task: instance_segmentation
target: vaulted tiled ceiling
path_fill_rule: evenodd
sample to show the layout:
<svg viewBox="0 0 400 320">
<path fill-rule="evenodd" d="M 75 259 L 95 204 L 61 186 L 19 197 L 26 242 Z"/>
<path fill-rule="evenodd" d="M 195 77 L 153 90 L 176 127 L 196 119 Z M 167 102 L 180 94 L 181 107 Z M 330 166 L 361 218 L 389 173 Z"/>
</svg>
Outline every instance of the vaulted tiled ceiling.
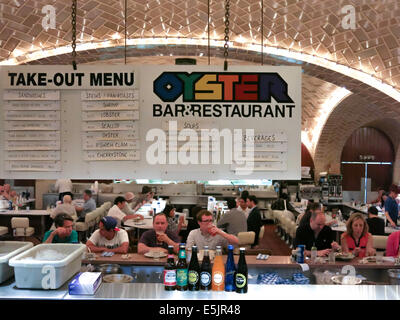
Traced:
<svg viewBox="0 0 400 320">
<path fill-rule="evenodd" d="M 264 0 L 264 45 L 287 48 L 292 50 L 322 57 L 376 76 L 389 84 L 400 88 L 400 1 L 394 0 Z M 0 61 L 12 57 L 16 49 L 25 52 L 31 50 L 32 43 L 36 48 L 49 48 L 68 44 L 71 40 L 71 1 L 51 0 L 0 0 L 1 19 L 0 24 Z M 127 0 L 127 33 L 129 38 L 164 37 L 174 37 L 207 38 L 207 0 Z M 122 39 L 124 35 L 124 0 L 79 0 L 77 23 L 78 41 L 101 41 L 117 37 L 116 32 Z M 261 43 L 261 0 L 230 0 L 230 37 L 238 46 L 242 42 Z M 222 40 L 224 31 L 224 0 L 210 0 L 211 39 Z M 49 4 L 56 8 L 56 29 L 44 30 L 42 26 L 42 7 Z M 346 5 L 352 5 L 355 10 L 355 29 L 344 29 L 342 23 L 346 17 L 346 11 L 341 12 Z"/>
<path fill-rule="evenodd" d="M 400 91 L 400 0 L 263 0 L 264 14 L 263 42 L 266 46 L 286 49 L 319 57 L 370 74 Z M 20 64 L 65 64 L 71 61 L 70 54 L 61 54 L 42 59 L 33 58 L 29 53 L 71 45 L 71 0 L 0 0 L 0 62 L 11 59 Z M 207 38 L 207 0 L 127 0 L 127 35 L 129 39 L 161 37 L 166 38 L 190 38 L 199 40 Z M 108 48 L 78 52 L 77 63 L 94 63 L 100 60 L 119 59 L 123 58 L 125 0 L 78 0 L 77 29 L 77 43 L 99 43 L 109 39 Z M 319 108 L 337 86 L 344 86 L 355 94 L 362 96 L 372 103 L 399 116 L 400 103 L 377 89 L 343 74 L 309 63 L 300 63 L 305 75 L 303 89 L 303 129 L 314 121 Z M 261 44 L 261 0 L 230 0 L 230 39 L 234 46 L 228 55 L 231 59 L 260 63 L 260 55 L 246 47 L 249 43 Z M 174 46 L 161 45 L 146 47 L 128 47 L 127 57 L 143 57 L 156 55 L 191 56 L 207 55 L 207 47 L 186 45 Z M 224 0 L 210 0 L 210 37 L 214 40 L 224 40 Z M 45 30 L 41 23 L 45 14 L 41 11 L 46 4 L 54 6 L 56 13 L 56 28 Z M 355 8 L 355 29 L 345 29 L 342 23 L 349 15 L 344 9 L 348 4 Z M 265 64 L 300 65 L 296 62 L 283 60 L 265 54 Z M 211 51 L 212 57 L 222 57 L 222 49 L 213 47 Z"/>
</svg>

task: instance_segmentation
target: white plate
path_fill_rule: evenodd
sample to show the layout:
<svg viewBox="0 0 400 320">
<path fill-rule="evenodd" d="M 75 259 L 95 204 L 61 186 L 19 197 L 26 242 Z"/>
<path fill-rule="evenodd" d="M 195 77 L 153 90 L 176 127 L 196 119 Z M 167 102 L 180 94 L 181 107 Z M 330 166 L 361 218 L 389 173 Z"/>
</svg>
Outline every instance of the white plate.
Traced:
<svg viewBox="0 0 400 320">
<path fill-rule="evenodd" d="M 357 285 L 361 283 L 362 281 L 361 279 L 353 276 L 337 275 L 335 277 L 334 275 L 331 279 L 335 284 L 348 285 Z"/>
<path fill-rule="evenodd" d="M 151 258 L 162 258 L 167 256 L 168 255 L 164 252 L 158 251 L 150 251 L 144 254 L 144 256 Z"/>
</svg>

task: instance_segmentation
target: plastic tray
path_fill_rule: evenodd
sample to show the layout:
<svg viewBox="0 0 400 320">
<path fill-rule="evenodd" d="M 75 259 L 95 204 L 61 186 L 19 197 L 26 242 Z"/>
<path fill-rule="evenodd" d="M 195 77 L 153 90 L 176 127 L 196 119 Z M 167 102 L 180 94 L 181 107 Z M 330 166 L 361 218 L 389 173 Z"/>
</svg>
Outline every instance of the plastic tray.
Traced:
<svg viewBox="0 0 400 320">
<path fill-rule="evenodd" d="M 18 288 L 39 289 L 57 289 L 62 286 L 65 282 L 73 276 L 80 270 L 83 253 L 87 250 L 85 244 L 40 244 L 16 256 L 9 261 L 9 265 L 14 267 L 16 285 Z M 41 250 L 47 250 L 51 249 L 68 255 L 64 259 L 55 261 L 50 261 L 38 260 L 30 261 L 22 260 L 30 257 L 34 257 Z"/>
<path fill-rule="evenodd" d="M 8 265 L 10 259 L 15 256 L 26 250 L 30 249 L 34 245 L 30 242 L 12 241 L 0 241 L 0 283 L 1 283 L 10 278 L 14 275 L 14 269 Z"/>
</svg>

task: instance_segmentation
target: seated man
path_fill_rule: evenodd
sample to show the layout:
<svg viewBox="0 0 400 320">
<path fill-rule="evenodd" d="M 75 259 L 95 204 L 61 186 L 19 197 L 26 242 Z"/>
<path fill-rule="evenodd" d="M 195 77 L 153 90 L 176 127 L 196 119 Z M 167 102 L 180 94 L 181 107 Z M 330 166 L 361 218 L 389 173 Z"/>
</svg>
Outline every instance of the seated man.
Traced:
<svg viewBox="0 0 400 320">
<path fill-rule="evenodd" d="M 247 223 L 245 215 L 237 209 L 236 201 L 232 199 L 227 199 L 227 204 L 230 212 L 225 213 L 219 221 L 217 225 L 218 228 L 226 228 L 227 233 L 231 234 L 236 235 L 240 232 L 247 232 Z"/>
<path fill-rule="evenodd" d="M 153 229 L 144 232 L 140 238 L 138 246 L 138 253 L 142 254 L 146 253 L 150 251 L 159 251 L 168 252 L 168 246 L 171 245 L 174 247 L 174 252 L 178 254 L 179 248 L 179 240 L 178 235 L 174 233 L 166 230 L 168 226 L 167 217 L 162 213 L 153 216 Z"/>
<path fill-rule="evenodd" d="M 371 206 L 368 210 L 368 218 L 366 219 L 369 229 L 368 227 L 369 231 L 372 235 L 385 235 L 385 226 L 384 219 L 379 218 L 378 215 L 378 211 L 376 207 L 375 206 Z"/>
<path fill-rule="evenodd" d="M 135 215 L 135 219 L 136 218 L 144 219 L 144 216 L 140 214 L 136 214 L 132 207 L 133 202 L 132 202 L 134 198 L 134 194 L 131 192 L 126 192 L 125 195 L 125 199 L 126 201 L 124 207 L 120 210 L 127 215 Z"/>
<path fill-rule="evenodd" d="M 57 215 L 61 213 L 65 213 L 71 216 L 74 220 L 75 221 L 78 219 L 75 207 L 76 206 L 72 205 L 72 199 L 70 195 L 65 195 L 63 198 L 63 203 L 58 205 L 53 211 L 50 215 L 50 216 L 53 220 Z"/>
<path fill-rule="evenodd" d="M 87 246 L 91 252 L 105 252 L 103 251 L 118 253 L 127 253 L 129 246 L 129 240 L 128 235 L 126 231 L 122 229 L 116 228 L 117 222 L 113 217 L 107 216 L 101 219 L 99 223 L 99 229 L 94 232 L 90 238 L 86 243 L 86 247 Z"/>
<path fill-rule="evenodd" d="M 140 209 L 143 205 L 149 202 L 150 202 L 154 195 L 154 191 L 153 193 L 152 190 L 149 186 L 143 186 L 142 188 L 142 192 L 140 193 L 132 199 L 132 201 L 131 206 L 133 211 L 135 212 Z"/>
<path fill-rule="evenodd" d="M 83 196 L 84 202 L 85 200 L 83 207 L 77 206 L 75 206 L 76 212 L 79 213 L 79 217 L 78 222 L 82 222 L 86 220 L 85 219 L 86 214 L 96 209 L 96 203 L 94 199 L 92 197 L 92 192 L 89 190 L 85 190 Z"/>
<path fill-rule="evenodd" d="M 141 216 L 143 220 L 143 216 L 142 216 L 138 214 L 133 214 L 129 215 L 125 214 L 122 210 L 125 206 L 126 205 L 126 201 L 124 197 L 120 196 L 117 196 L 114 201 L 114 205 L 108 212 L 107 216 L 109 216 L 114 217 L 117 221 L 117 226 L 120 227 L 123 222 L 129 219 L 140 218 Z"/>
<path fill-rule="evenodd" d="M 217 246 L 227 247 L 229 244 L 236 245 L 240 244 L 238 238 L 234 235 L 229 234 L 219 229 L 213 224 L 213 220 L 212 213 L 206 210 L 201 210 L 197 215 L 197 220 L 200 227 L 199 229 L 192 230 L 189 234 L 187 239 L 186 248 L 187 250 L 191 250 L 192 246 L 196 245 L 200 251 L 206 246 L 208 246 L 210 250 L 215 250 Z"/>
<path fill-rule="evenodd" d="M 47 231 L 44 236 L 43 243 L 78 243 L 78 233 L 72 229 L 73 225 L 73 218 L 68 214 L 64 213 L 60 213 L 55 216 L 54 222 L 56 229 L 54 230 Z"/>
<path fill-rule="evenodd" d="M 325 224 L 326 220 L 325 214 L 320 207 L 311 212 L 311 216 L 308 224 L 304 224 L 300 223 L 300 225 L 296 231 L 296 235 L 294 241 L 294 246 L 296 249 L 298 245 L 305 245 L 305 255 L 311 256 L 311 249 L 314 245 L 317 249 L 317 256 L 326 256 L 330 253 L 332 249 L 336 250 L 340 248 L 339 244 L 334 241 L 335 235 L 331 228 Z"/>
</svg>

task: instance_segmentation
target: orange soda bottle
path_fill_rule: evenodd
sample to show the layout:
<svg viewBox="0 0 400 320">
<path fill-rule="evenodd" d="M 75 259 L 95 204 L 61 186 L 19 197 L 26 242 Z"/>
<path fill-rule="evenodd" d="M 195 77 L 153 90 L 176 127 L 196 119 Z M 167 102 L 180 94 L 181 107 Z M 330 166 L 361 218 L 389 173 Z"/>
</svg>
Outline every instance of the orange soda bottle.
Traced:
<svg viewBox="0 0 400 320">
<path fill-rule="evenodd" d="M 224 291 L 225 283 L 225 268 L 222 257 L 222 251 L 221 246 L 217 246 L 216 249 L 216 255 L 214 260 L 214 264 L 212 270 L 212 290 L 215 291 Z"/>
</svg>

